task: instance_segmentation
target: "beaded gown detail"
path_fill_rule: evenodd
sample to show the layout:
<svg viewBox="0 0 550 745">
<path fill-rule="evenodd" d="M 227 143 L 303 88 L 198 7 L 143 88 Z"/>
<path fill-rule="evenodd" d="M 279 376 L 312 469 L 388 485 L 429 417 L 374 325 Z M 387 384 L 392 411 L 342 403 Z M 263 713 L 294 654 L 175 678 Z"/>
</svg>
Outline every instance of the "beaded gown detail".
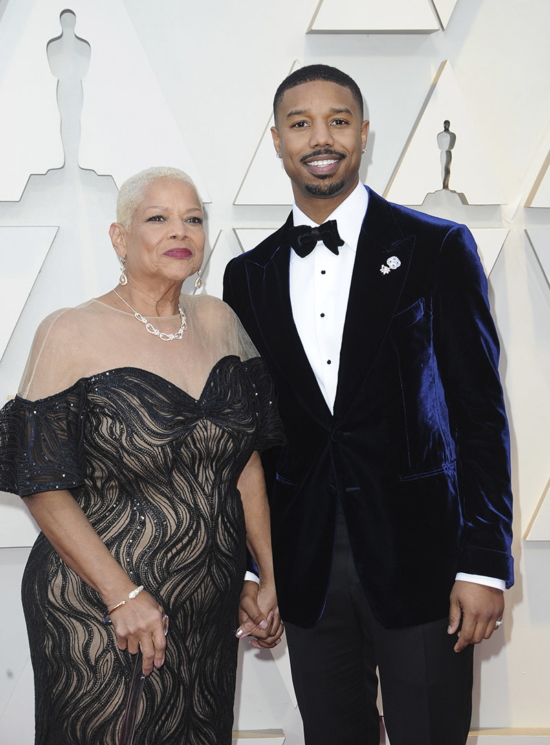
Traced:
<svg viewBox="0 0 550 745">
<path fill-rule="evenodd" d="M 67 388 L 37 400 L 19 397 L 5 406 L 0 419 L 2 454 L 0 488 L 23 495 L 68 488 L 85 513 L 91 524 L 136 585 L 142 584 L 163 607 L 170 620 L 165 664 L 146 679 L 136 727 L 134 745 L 225 745 L 231 742 L 237 651 L 238 602 L 246 567 L 245 522 L 236 480 L 253 452 L 283 442 L 268 374 L 262 361 L 243 349 L 242 336 L 233 353 L 224 354 L 212 365 L 196 397 L 155 371 L 127 365 L 81 377 Z M 64 563 L 42 533 L 31 551 L 23 581 L 23 599 L 35 675 L 36 745 L 116 745 L 134 661 L 129 653 L 118 649 L 113 627 L 101 622 L 105 608 L 100 597 Z M 222 305 L 215 301 L 215 318 Z"/>
</svg>

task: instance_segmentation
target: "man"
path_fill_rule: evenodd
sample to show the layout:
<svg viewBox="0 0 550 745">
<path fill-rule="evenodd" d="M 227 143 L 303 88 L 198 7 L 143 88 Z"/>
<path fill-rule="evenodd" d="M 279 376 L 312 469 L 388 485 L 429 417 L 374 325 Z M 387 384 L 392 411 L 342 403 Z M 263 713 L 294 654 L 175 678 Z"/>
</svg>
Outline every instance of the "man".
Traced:
<svg viewBox="0 0 550 745">
<path fill-rule="evenodd" d="M 379 742 L 375 668 L 379 667 L 386 725 L 392 745 L 464 745 L 471 715 L 472 645 L 490 637 L 503 618 L 503 589 L 513 582 L 508 432 L 498 371 L 498 342 L 487 299 L 487 284 L 470 232 L 461 226 L 388 203 L 359 182 L 360 159 L 367 141 L 368 122 L 363 120 L 361 93 L 352 79 L 335 68 L 315 64 L 292 73 L 280 86 L 275 97 L 274 146 L 292 182 L 295 204 L 286 224 L 252 251 L 231 261 L 225 273 L 225 295 L 271 369 L 288 443 L 279 456 L 271 497 L 273 546 L 279 607 L 286 625 L 293 677 L 308 745 L 371 745 Z M 264 618 L 255 602 L 257 587 L 248 582 L 242 599 L 251 619 Z M 250 619 L 241 629 L 247 632 L 254 626 Z"/>
</svg>

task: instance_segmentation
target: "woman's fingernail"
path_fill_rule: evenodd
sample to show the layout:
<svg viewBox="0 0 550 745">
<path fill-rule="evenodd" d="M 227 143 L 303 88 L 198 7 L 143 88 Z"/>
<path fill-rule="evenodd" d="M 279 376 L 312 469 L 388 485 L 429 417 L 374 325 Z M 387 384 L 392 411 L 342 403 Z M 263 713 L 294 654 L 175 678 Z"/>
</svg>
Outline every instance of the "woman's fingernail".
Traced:
<svg viewBox="0 0 550 745">
<path fill-rule="evenodd" d="M 262 629 L 266 629 L 268 625 L 267 621 L 265 619 L 258 624 L 258 627 Z"/>
<path fill-rule="evenodd" d="M 161 661 L 155 661 L 155 667 L 160 668 L 163 664 L 163 662 Z"/>
<path fill-rule="evenodd" d="M 238 629 L 236 633 L 236 637 L 240 638 L 244 635 L 244 631 L 242 629 Z"/>
<path fill-rule="evenodd" d="M 281 643 L 282 639 L 280 638 L 276 640 L 275 644 L 277 645 Z"/>
</svg>

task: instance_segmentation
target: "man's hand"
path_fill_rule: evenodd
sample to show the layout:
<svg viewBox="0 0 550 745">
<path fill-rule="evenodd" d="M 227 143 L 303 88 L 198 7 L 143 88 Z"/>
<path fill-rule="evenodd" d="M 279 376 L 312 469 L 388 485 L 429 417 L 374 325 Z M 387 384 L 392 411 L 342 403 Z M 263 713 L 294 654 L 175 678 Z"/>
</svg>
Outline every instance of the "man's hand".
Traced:
<svg viewBox="0 0 550 745">
<path fill-rule="evenodd" d="M 501 621 L 504 609 L 504 594 L 501 590 L 478 584 L 465 581 L 456 581 L 453 587 L 450 598 L 450 608 L 448 634 L 453 634 L 457 632 L 459 639 L 454 648 L 455 653 L 461 651 L 471 644 L 476 644 L 490 637 L 497 627 L 496 622 Z M 460 631 L 458 630 L 462 619 Z"/>
<path fill-rule="evenodd" d="M 252 581 L 245 581 L 241 595 L 239 615 L 240 626 L 236 634 L 240 638 L 251 635 L 255 638 L 251 641 L 251 645 L 258 648 L 272 648 L 277 645 L 284 630 L 280 617 L 274 588 L 265 587 Z"/>
</svg>

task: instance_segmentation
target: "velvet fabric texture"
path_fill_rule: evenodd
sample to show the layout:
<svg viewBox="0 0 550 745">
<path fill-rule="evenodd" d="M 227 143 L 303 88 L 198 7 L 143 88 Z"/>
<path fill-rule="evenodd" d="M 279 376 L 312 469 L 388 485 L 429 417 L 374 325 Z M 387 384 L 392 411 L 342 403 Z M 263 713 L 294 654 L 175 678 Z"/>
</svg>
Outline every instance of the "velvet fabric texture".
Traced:
<svg viewBox="0 0 550 745">
<path fill-rule="evenodd" d="M 355 564 L 373 614 L 388 629 L 432 622 L 449 614 L 449 595 L 458 571 L 504 579 L 509 587 L 514 582 L 511 543 L 512 501 L 509 464 L 509 436 L 498 370 L 499 344 L 487 297 L 487 282 L 469 229 L 387 202 L 369 189 L 369 204 L 359 239 L 344 328 L 334 415 L 328 408 L 307 359 L 293 321 L 289 292 L 289 246 L 287 236 L 293 217 L 255 249 L 232 260 L 225 271 L 225 300 L 233 307 L 270 370 L 275 383 L 287 441 L 278 458 L 271 493 L 273 547 L 277 588 L 282 618 L 302 627 L 312 627 L 322 615 L 330 575 L 338 499 L 346 517 Z M 396 256 L 401 264 L 390 270 L 386 261 Z"/>
</svg>

